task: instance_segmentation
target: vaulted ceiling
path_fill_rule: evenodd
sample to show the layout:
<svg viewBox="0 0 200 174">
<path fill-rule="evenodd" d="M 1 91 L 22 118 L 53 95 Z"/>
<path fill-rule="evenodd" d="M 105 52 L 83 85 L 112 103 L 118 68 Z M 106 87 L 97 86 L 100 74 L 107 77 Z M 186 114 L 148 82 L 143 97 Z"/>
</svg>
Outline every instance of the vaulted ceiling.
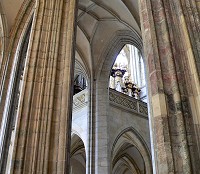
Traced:
<svg viewBox="0 0 200 174">
<path fill-rule="evenodd" d="M 111 40 L 113 35 L 115 32 L 124 30 L 135 31 L 141 36 L 139 13 L 138 0 L 80 0 L 78 5 L 78 9 L 77 26 L 78 24 L 77 33 L 77 54 L 76 58 L 78 59 L 82 58 L 82 59 L 89 71 L 94 73 L 99 65 L 100 59 L 101 54 L 106 46 L 108 45 Z"/>
<path fill-rule="evenodd" d="M 1 0 L 0 5 L 1 3 L 1 9 L 2 7 L 1 12 L 4 16 L 5 15 L 6 20 L 7 24 L 8 33 L 9 33 L 13 26 L 15 22 L 16 17 L 20 10 L 20 6 L 21 7 L 24 0 L 14 0 L 16 1 L 10 0 Z"/>
<path fill-rule="evenodd" d="M 79 0 L 78 8 L 77 25 L 77 30 L 76 53 L 76 59 L 84 65 L 86 70 L 91 74 L 96 70 L 99 64 L 101 54 L 103 50 L 110 42 L 112 37 L 115 32 L 125 30 L 134 31 L 141 35 L 139 13 L 138 0 Z M 2 10 L 1 14 L 5 15 L 7 23 L 8 34 L 14 25 L 17 15 L 24 0 L 1 0 L 1 6 Z"/>
</svg>

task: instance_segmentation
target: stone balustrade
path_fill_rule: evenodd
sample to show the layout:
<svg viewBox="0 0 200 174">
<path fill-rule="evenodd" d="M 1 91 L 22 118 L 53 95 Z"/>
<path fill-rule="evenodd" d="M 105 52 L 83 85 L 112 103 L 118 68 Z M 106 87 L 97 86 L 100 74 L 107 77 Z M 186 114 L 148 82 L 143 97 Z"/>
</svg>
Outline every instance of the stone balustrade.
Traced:
<svg viewBox="0 0 200 174">
<path fill-rule="evenodd" d="M 129 96 L 112 89 L 110 89 L 109 92 L 109 98 L 110 104 L 121 108 L 131 112 L 137 113 L 138 116 L 140 116 L 144 117 L 148 119 L 148 110 L 147 105 L 146 103 Z"/>
<path fill-rule="evenodd" d="M 147 105 L 146 103 L 129 96 L 112 89 L 110 89 L 109 92 L 109 98 L 110 104 L 121 108 L 131 112 L 137 113 L 138 116 L 140 116 L 144 117 L 148 119 L 148 110 Z M 82 91 L 73 96 L 73 111 L 75 111 L 84 107 L 87 106 L 88 100 L 88 90 L 86 89 Z"/>
</svg>

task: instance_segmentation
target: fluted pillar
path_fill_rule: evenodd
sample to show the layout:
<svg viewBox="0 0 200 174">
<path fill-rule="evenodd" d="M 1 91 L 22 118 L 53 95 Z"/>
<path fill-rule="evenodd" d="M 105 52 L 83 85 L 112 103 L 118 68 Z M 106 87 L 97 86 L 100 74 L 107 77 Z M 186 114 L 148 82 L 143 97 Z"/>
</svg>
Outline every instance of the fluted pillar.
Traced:
<svg viewBox="0 0 200 174">
<path fill-rule="evenodd" d="M 179 23 L 180 29 L 183 29 L 182 30 L 181 34 L 186 38 L 184 42 L 183 42 L 185 46 L 186 50 L 183 54 L 186 55 L 190 59 L 186 60 L 185 59 L 185 64 L 189 67 L 187 71 L 190 73 L 187 77 L 188 81 L 187 87 L 189 90 L 189 97 L 188 99 L 190 102 L 193 118 L 192 118 L 194 126 L 195 133 L 196 145 L 195 155 L 200 156 L 200 109 L 199 105 L 200 101 L 200 45 L 199 47 L 200 39 L 200 1 L 198 0 L 180 0 L 175 3 L 174 1 L 174 5 L 176 9 L 179 9 L 179 16 L 177 19 Z M 197 161 L 196 159 L 193 161 Z M 197 164 L 200 165 L 200 163 Z"/>
<path fill-rule="evenodd" d="M 37 0 L 35 10 L 32 29 L 27 56 L 27 62 L 25 67 L 24 82 L 19 107 L 18 114 L 16 120 L 16 135 L 14 143 L 14 150 L 12 156 L 12 165 L 10 171 L 10 173 L 18 174 L 41 173 L 55 174 L 68 173 L 70 139 L 71 121 L 72 87 L 72 83 L 74 60 L 75 24 L 76 4 L 76 0 Z"/>
<path fill-rule="evenodd" d="M 9 39 L 8 38 L 8 31 L 6 18 L 1 4 L 0 5 L 0 100 L 2 100 L 2 96 L 3 90 L 4 82 L 6 67 L 7 60 L 6 59 L 8 56 L 8 52 L 6 51 Z M 2 111 L 3 109 L 1 107 L 2 107 L 0 104 L 0 124 L 1 124 L 2 118 Z"/>
<path fill-rule="evenodd" d="M 154 168 L 154 173 L 198 173 L 198 155 L 194 155 L 195 148 L 194 145 L 196 141 L 194 138 L 195 132 L 193 131 L 195 114 L 190 112 L 190 108 L 196 110 L 191 106 L 190 95 L 195 92 L 197 101 L 199 97 L 199 92 L 191 88 L 190 83 L 193 83 L 199 86 L 198 78 L 197 74 L 191 72 L 197 70 L 194 63 L 194 54 L 195 50 L 191 46 L 191 42 L 188 37 L 189 33 L 186 28 L 185 20 L 182 11 L 182 7 L 179 0 L 175 1 L 169 0 L 141 0 L 140 8 L 141 12 L 141 19 L 146 60 L 147 64 L 148 64 L 150 104 L 151 111 L 150 115 L 151 127 Z M 188 75 L 192 75 L 192 78 L 188 78 Z M 188 62 L 187 67 L 185 62 Z"/>
</svg>

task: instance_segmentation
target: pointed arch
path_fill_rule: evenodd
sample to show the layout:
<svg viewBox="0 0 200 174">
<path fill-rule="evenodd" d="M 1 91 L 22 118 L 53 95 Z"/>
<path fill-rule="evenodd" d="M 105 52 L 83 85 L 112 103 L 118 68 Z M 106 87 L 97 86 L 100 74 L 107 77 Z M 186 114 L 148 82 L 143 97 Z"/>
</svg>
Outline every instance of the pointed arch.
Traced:
<svg viewBox="0 0 200 174">
<path fill-rule="evenodd" d="M 143 169 L 145 173 L 152 173 L 151 156 L 150 150 L 149 149 L 145 141 L 139 133 L 139 132 L 132 127 L 128 127 L 120 132 L 115 139 L 115 140 L 112 146 L 111 154 L 112 164 L 112 168 L 116 167 L 115 165 L 123 158 L 124 158 L 128 159 L 133 166 L 135 166 L 135 170 L 139 172 L 140 170 L 142 171 Z M 132 156 L 131 158 L 131 154 L 128 155 L 126 151 L 129 147 L 130 148 L 133 150 L 131 151 L 135 151 L 135 156 L 137 156 L 138 154 L 139 158 L 137 159 L 133 159 L 136 157 Z M 138 165 L 139 163 L 143 163 L 143 167 L 138 167 Z"/>
</svg>

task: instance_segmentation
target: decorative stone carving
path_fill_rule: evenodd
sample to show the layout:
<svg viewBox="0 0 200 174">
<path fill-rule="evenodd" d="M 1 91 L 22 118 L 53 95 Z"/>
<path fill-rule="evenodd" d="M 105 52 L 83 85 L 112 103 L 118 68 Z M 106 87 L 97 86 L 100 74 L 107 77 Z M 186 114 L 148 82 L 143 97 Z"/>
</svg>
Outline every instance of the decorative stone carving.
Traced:
<svg viewBox="0 0 200 174">
<path fill-rule="evenodd" d="M 148 115 L 148 111 L 147 104 L 145 103 L 139 102 L 139 111 L 141 114 Z"/>
<path fill-rule="evenodd" d="M 83 107 L 87 106 L 88 99 L 88 95 L 87 90 L 84 90 L 78 93 L 79 94 L 74 95 L 73 100 L 73 111 L 83 108 Z"/>
<path fill-rule="evenodd" d="M 122 93 L 115 91 L 117 90 L 110 89 L 109 92 L 109 99 L 110 103 L 111 103 L 118 106 L 118 107 L 120 106 L 130 111 L 136 112 L 141 115 L 147 117 L 148 117 L 148 111 L 147 104 L 141 101 L 129 96 Z"/>
</svg>

